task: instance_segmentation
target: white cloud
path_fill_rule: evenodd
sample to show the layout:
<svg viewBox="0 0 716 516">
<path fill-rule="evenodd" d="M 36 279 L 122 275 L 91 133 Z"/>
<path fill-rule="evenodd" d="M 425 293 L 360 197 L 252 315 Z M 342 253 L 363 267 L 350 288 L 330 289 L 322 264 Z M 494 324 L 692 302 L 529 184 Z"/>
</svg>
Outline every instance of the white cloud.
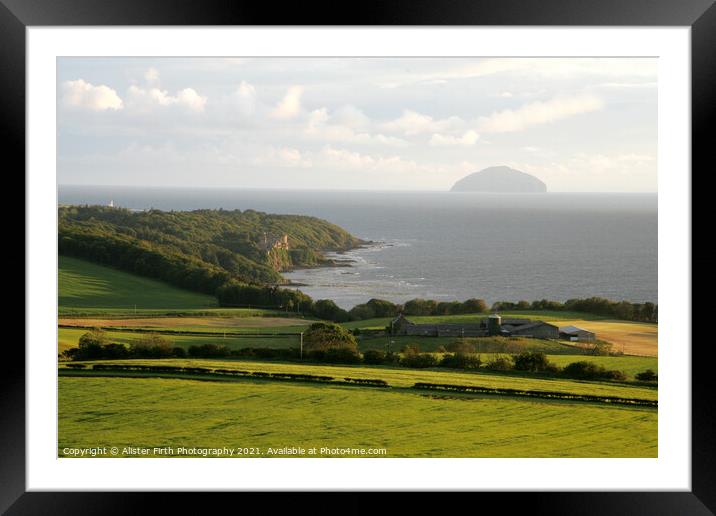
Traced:
<svg viewBox="0 0 716 516">
<path fill-rule="evenodd" d="M 176 98 L 178 104 L 188 107 L 190 110 L 199 112 L 203 111 L 208 98 L 200 96 L 193 88 L 185 88 L 179 92 Z"/>
<path fill-rule="evenodd" d="M 654 190 L 656 186 L 656 163 L 646 155 L 656 156 L 657 80 L 656 59 L 346 59 L 251 59 L 237 62 L 219 59 L 113 59 L 111 70 L 93 60 L 73 59 L 73 65 L 58 60 L 58 161 L 62 157 L 64 182 L 91 183 L 100 177 L 116 182 L 196 184 L 272 186 L 291 188 L 445 189 L 457 177 L 491 165 L 517 161 L 515 168 L 543 175 L 552 191 Z M 373 87 L 379 81 L 402 87 L 392 90 Z M 81 166 L 76 159 L 100 153 Z M 132 141 L 138 146 L 121 155 Z"/>
<path fill-rule="evenodd" d="M 383 124 L 384 130 L 391 132 L 399 132 L 408 135 L 413 135 L 423 133 L 438 133 L 457 128 L 464 125 L 464 121 L 457 117 L 451 117 L 447 119 L 437 120 L 430 116 L 422 114 L 412 110 L 405 110 L 401 117 Z"/>
<path fill-rule="evenodd" d="M 160 76 L 158 70 L 152 67 L 145 71 L 144 76 L 146 82 L 150 85 L 158 85 Z"/>
<path fill-rule="evenodd" d="M 366 144 L 376 144 L 394 146 L 401 146 L 410 145 L 407 141 L 396 137 L 357 131 L 353 128 L 363 128 L 370 131 L 370 119 L 360 111 L 355 108 L 346 106 L 330 115 L 326 107 L 311 111 L 308 115 L 304 135 L 314 140 L 343 143 Z"/>
<path fill-rule="evenodd" d="M 340 170 L 351 171 L 362 174 L 394 174 L 415 176 L 416 175 L 443 175 L 449 168 L 439 165 L 421 163 L 395 155 L 391 156 L 376 156 L 339 148 L 327 146 L 317 153 L 315 161 L 316 166 L 331 170 Z"/>
<path fill-rule="evenodd" d="M 230 103 L 238 112 L 244 116 L 252 116 L 256 108 L 256 90 L 254 86 L 243 80 L 232 94 L 230 99 Z"/>
<path fill-rule="evenodd" d="M 450 135 L 445 135 L 437 133 L 433 134 L 429 142 L 430 146 L 468 146 L 476 144 L 480 137 L 478 133 L 473 130 L 469 130 L 459 137 L 457 137 Z"/>
<path fill-rule="evenodd" d="M 607 82 L 595 85 L 597 88 L 620 89 L 648 89 L 657 88 L 658 85 L 656 81 L 649 81 L 643 82 Z"/>
<path fill-rule="evenodd" d="M 567 118 L 580 114 L 601 110 L 605 104 L 600 98 L 590 95 L 581 95 L 569 97 L 560 97 L 547 101 L 532 102 L 514 110 L 508 109 L 494 113 L 488 117 L 481 117 L 478 128 L 482 132 L 496 133 L 521 131 L 533 126 L 548 123 Z"/>
<path fill-rule="evenodd" d="M 158 88 L 150 88 L 146 89 L 133 85 L 129 87 L 127 98 L 127 106 L 139 111 L 149 111 L 158 106 L 164 107 L 173 106 L 177 106 L 182 107 L 192 112 L 203 112 L 207 101 L 207 97 L 201 96 L 192 88 L 186 88 L 181 90 L 175 95 L 170 95 L 166 90 L 162 90 Z"/>
<path fill-rule="evenodd" d="M 614 185 L 620 185 L 620 191 L 656 191 L 656 157 L 651 154 L 625 153 L 579 153 L 542 161 L 531 160 L 526 162 L 506 161 L 507 165 L 535 175 L 547 183 L 550 191 L 615 191 Z"/>
<path fill-rule="evenodd" d="M 347 105 L 338 109 L 333 113 L 331 118 L 333 119 L 335 123 L 349 127 L 356 130 L 367 130 L 371 124 L 370 118 L 361 110 L 351 105 Z"/>
<path fill-rule="evenodd" d="M 290 119 L 295 117 L 301 113 L 301 98 L 304 90 L 302 86 L 294 85 L 289 88 L 286 94 L 280 102 L 279 102 L 271 113 L 272 117 L 280 119 Z"/>
<path fill-rule="evenodd" d="M 310 131 L 318 130 L 322 126 L 329 120 L 329 116 L 327 108 L 322 108 L 311 111 L 308 115 L 307 122 L 307 130 Z"/>
<path fill-rule="evenodd" d="M 70 81 L 65 81 L 62 86 L 62 102 L 67 107 L 88 109 L 94 111 L 119 110 L 123 108 L 123 102 L 114 89 L 104 85 L 100 85 L 96 86 L 81 79 Z"/>
<path fill-rule="evenodd" d="M 500 75 L 510 75 L 516 77 L 558 79 L 584 78 L 601 76 L 608 77 L 656 77 L 657 60 L 652 58 L 634 59 L 587 58 L 490 58 L 444 68 L 433 72 L 404 73 L 398 76 L 387 75 L 378 83 L 379 87 L 392 89 L 416 83 L 426 83 L 430 84 L 443 83 L 453 80 L 472 79 Z"/>
<path fill-rule="evenodd" d="M 251 162 L 252 165 L 262 167 L 295 168 L 311 168 L 313 165 L 312 161 L 302 152 L 298 149 L 290 147 L 282 147 L 280 148 L 270 147 L 261 151 Z"/>
<path fill-rule="evenodd" d="M 361 176 L 373 173 L 415 173 L 436 172 L 436 167 L 427 166 L 412 160 L 407 160 L 399 156 L 377 156 L 327 145 L 318 150 L 302 150 L 292 147 L 266 147 L 260 150 L 250 162 L 251 165 L 261 167 L 314 169 L 318 171 L 344 172 L 353 172 Z"/>
</svg>

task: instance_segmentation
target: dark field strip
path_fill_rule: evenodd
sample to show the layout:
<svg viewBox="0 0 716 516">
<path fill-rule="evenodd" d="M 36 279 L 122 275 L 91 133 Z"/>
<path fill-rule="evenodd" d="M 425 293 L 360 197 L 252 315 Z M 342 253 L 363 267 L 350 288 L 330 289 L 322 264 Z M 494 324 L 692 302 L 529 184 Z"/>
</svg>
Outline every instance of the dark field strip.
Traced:
<svg viewBox="0 0 716 516">
<path fill-rule="evenodd" d="M 59 368 L 59 374 L 63 376 L 116 376 L 116 373 L 127 373 L 132 374 L 139 373 L 136 377 L 145 377 L 150 376 L 182 378 L 213 380 L 223 380 L 241 378 L 282 381 L 328 383 L 335 385 L 356 385 L 374 387 L 390 387 L 384 380 L 376 379 L 366 379 L 346 377 L 342 379 L 338 379 L 328 376 L 288 373 L 272 373 L 256 371 L 252 372 L 233 369 L 211 369 L 195 367 L 151 366 L 117 366 L 96 364 L 92 369 L 68 368 Z"/>
<path fill-rule="evenodd" d="M 104 376 L 182 378 L 194 380 L 221 381 L 243 379 L 298 382 L 312 382 L 331 385 L 345 385 L 387 388 L 391 386 L 382 379 L 343 378 L 339 379 L 329 376 L 289 373 L 272 373 L 257 371 L 252 372 L 232 369 L 213 369 L 197 367 L 118 365 L 95 364 L 92 369 L 73 367 L 59 368 L 58 372 L 59 376 Z M 426 390 L 464 394 L 476 394 L 547 399 L 651 407 L 657 408 L 658 404 L 656 400 L 580 394 L 552 391 L 537 391 L 517 389 L 427 383 L 417 382 L 408 390 Z"/>
<path fill-rule="evenodd" d="M 254 333 L 245 332 L 203 331 L 180 330 L 150 329 L 116 326 L 102 326 L 98 327 L 94 326 L 68 325 L 59 324 L 57 328 L 80 329 L 85 329 L 90 330 L 99 328 L 101 330 L 111 332 L 121 332 L 147 334 L 176 335 L 191 336 L 248 337 L 266 337 L 289 336 L 300 336 L 299 332 Z"/>
<path fill-rule="evenodd" d="M 549 391 L 533 391 L 516 389 L 500 388 L 490 388 L 475 386 L 468 386 L 445 384 L 417 383 L 411 388 L 413 389 L 472 394 L 489 394 L 539 398 L 546 399 L 555 399 L 629 405 L 645 406 L 650 407 L 657 407 L 659 403 L 655 400 L 647 400 L 635 398 L 626 398 L 606 396 L 599 396 Z"/>
</svg>

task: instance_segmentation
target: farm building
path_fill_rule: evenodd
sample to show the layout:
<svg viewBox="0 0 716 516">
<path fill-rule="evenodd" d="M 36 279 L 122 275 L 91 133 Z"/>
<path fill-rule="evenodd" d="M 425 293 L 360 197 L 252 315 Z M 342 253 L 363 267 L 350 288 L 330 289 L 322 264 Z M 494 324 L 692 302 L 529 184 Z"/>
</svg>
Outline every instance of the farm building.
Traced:
<svg viewBox="0 0 716 516">
<path fill-rule="evenodd" d="M 403 336 L 425 336 L 440 337 L 444 336 L 467 337 L 506 336 L 520 336 L 549 339 L 559 339 L 559 327 L 545 322 L 526 319 L 503 319 L 497 314 L 492 314 L 486 319 L 479 323 L 467 324 L 454 323 L 450 324 L 415 324 L 401 314 L 391 322 L 391 334 Z"/>
<path fill-rule="evenodd" d="M 565 326 L 559 328 L 559 338 L 564 340 L 577 341 L 594 341 L 596 337 L 595 333 L 575 326 Z"/>
</svg>

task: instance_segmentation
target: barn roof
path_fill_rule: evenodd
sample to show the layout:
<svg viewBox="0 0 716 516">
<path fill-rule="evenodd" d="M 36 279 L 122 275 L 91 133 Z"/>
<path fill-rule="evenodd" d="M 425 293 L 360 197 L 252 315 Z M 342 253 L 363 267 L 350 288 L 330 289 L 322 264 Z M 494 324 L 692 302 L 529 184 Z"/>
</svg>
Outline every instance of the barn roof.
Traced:
<svg viewBox="0 0 716 516">
<path fill-rule="evenodd" d="M 549 323 L 542 321 L 535 321 L 529 324 L 514 325 L 510 325 L 510 328 L 505 328 L 509 331 L 521 331 L 526 329 L 530 329 L 542 326 L 550 326 L 557 327 Z"/>
<path fill-rule="evenodd" d="M 559 330 L 561 332 L 570 334 L 571 333 L 576 333 L 581 331 L 583 332 L 594 333 L 587 330 L 575 326 L 569 325 L 568 326 L 560 327 Z"/>
<path fill-rule="evenodd" d="M 511 325 L 515 326 L 520 325 L 529 324 L 533 322 L 539 322 L 528 318 L 503 318 L 502 321 L 503 326 L 506 325 Z"/>
<path fill-rule="evenodd" d="M 484 327 L 480 324 L 476 324 L 472 323 L 468 324 L 450 323 L 444 324 L 437 324 L 434 325 L 441 329 L 483 329 Z M 421 324 L 417 326 L 422 326 Z"/>
</svg>

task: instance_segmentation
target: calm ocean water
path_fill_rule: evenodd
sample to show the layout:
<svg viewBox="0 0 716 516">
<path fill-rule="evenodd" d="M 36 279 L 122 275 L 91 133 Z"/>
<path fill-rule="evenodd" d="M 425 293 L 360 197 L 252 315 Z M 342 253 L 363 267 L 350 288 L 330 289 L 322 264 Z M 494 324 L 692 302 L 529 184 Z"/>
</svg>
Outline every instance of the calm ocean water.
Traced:
<svg viewBox="0 0 716 516">
<path fill-rule="evenodd" d="M 59 204 L 109 204 L 135 209 L 189 210 L 202 208 L 253 209 L 274 213 L 312 215 L 334 222 L 361 238 L 381 243 L 375 246 L 353 251 L 340 256 L 354 260 L 354 266 L 295 271 L 284 275 L 293 281 L 308 284 L 300 289 L 315 298 L 331 298 L 345 309 L 374 297 L 400 302 L 417 297 L 441 300 L 463 300 L 474 296 L 491 302 L 502 300 L 567 299 L 577 297 L 601 296 L 616 300 L 657 301 L 657 194 L 494 194 L 434 192 L 367 192 L 254 190 L 234 189 L 190 189 L 63 186 L 59 187 Z"/>
</svg>

